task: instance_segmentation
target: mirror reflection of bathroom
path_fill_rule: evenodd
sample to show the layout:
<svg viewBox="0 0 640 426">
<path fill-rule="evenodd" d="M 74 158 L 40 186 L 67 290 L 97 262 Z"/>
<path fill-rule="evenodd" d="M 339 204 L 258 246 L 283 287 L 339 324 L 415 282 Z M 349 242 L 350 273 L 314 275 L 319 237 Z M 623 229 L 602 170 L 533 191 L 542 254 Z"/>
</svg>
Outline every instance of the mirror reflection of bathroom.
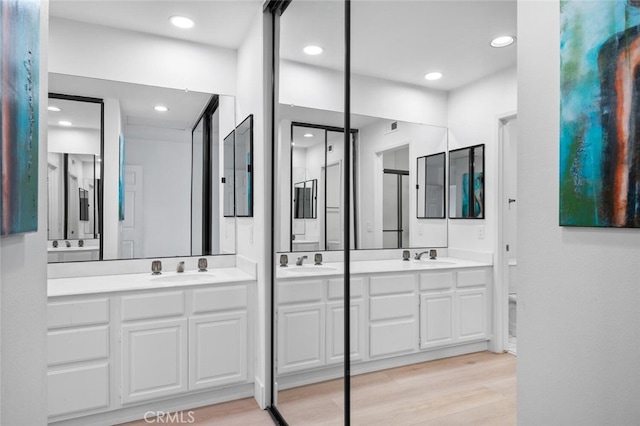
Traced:
<svg viewBox="0 0 640 426">
<path fill-rule="evenodd" d="M 77 187 L 88 191 L 89 219 L 67 227 L 68 232 L 52 222 L 64 217 L 61 200 L 51 194 L 50 222 L 49 255 L 51 262 L 87 260 L 118 259 L 235 253 L 235 217 L 223 218 L 223 203 L 218 201 L 224 187 L 220 180 L 223 161 L 223 138 L 235 128 L 235 102 L 234 97 L 51 73 L 48 85 L 53 92 L 94 99 L 105 103 L 103 148 L 100 137 L 100 104 L 82 103 L 82 110 L 73 113 L 86 115 L 94 107 L 95 137 L 89 152 L 59 147 L 60 134 L 88 134 L 88 126 L 81 123 L 79 118 L 70 118 L 71 108 L 63 107 L 61 112 L 50 112 L 50 152 L 96 155 L 96 178 L 93 189 L 79 179 Z M 51 187 L 62 170 L 53 166 L 50 159 L 50 193 L 57 191 Z M 104 208 L 100 208 L 99 190 L 104 192 Z M 53 255 L 53 241 L 60 238 L 57 250 Z M 80 138 L 64 138 L 66 146 Z M 62 127 L 58 121 L 71 121 L 71 126 Z M 77 247 L 79 239 L 83 240 L 83 253 Z M 95 230 L 90 237 L 87 231 L 88 226 Z M 100 172 L 104 172 L 104 181 L 100 180 Z M 80 162 L 80 158 L 70 158 L 74 162 Z M 100 225 L 105 229 L 100 236 Z M 118 195 L 122 186 L 122 198 Z M 87 177 L 86 171 L 80 179 Z M 78 189 L 74 189 L 77 199 Z"/>
<path fill-rule="evenodd" d="M 409 247 L 410 223 L 410 215 L 409 200 L 410 196 L 409 181 L 409 148 L 406 146 L 399 149 L 386 151 L 381 154 L 383 166 L 383 182 L 382 189 L 383 209 L 382 213 L 383 221 L 383 249 Z"/>
<path fill-rule="evenodd" d="M 102 132 L 101 127 L 102 103 L 94 99 L 72 98 L 60 95 L 49 95 L 48 150 L 48 169 L 47 178 L 48 200 L 48 262 L 56 262 L 90 260 L 98 260 L 100 256 L 100 208 L 101 144 Z"/>
</svg>

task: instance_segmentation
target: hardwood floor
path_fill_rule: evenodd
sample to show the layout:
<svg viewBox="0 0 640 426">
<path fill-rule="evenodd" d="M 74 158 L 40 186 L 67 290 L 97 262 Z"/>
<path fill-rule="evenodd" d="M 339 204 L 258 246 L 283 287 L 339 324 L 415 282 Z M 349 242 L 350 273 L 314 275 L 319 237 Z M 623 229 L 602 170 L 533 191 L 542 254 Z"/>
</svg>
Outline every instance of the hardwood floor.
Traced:
<svg viewBox="0 0 640 426">
<path fill-rule="evenodd" d="M 351 380 L 351 425 L 363 425 L 408 426 L 413 425 L 436 426 L 463 425 L 510 426 L 516 424 L 516 357 L 510 354 L 495 354 L 488 352 L 472 354 L 355 376 Z M 343 425 L 343 380 L 333 380 L 327 382 L 281 391 L 278 397 L 278 408 L 290 425 Z M 264 411 L 260 410 L 252 398 L 192 410 L 196 425 L 272 425 L 271 417 Z M 128 425 L 148 425 L 143 420 Z"/>
</svg>

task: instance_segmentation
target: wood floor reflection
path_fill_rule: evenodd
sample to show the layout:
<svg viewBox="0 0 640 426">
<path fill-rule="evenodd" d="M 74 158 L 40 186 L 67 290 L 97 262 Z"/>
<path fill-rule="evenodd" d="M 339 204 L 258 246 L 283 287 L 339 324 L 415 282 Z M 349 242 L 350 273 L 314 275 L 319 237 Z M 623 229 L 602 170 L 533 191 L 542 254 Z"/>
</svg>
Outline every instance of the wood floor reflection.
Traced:
<svg viewBox="0 0 640 426">
<path fill-rule="evenodd" d="M 351 425 L 407 426 L 411 425 L 432 426 L 512 426 L 516 424 L 516 357 L 510 354 L 495 354 L 488 351 L 381 371 L 352 377 Z M 309 425 L 343 425 L 343 380 L 333 380 L 326 382 L 280 391 L 278 408 L 290 426 Z M 273 425 L 268 413 L 260 409 L 252 397 L 241 400 L 190 410 L 195 421 L 188 423 L 193 425 L 248 426 Z M 140 426 L 150 424 L 143 420 L 126 424 L 130 426 Z"/>
<path fill-rule="evenodd" d="M 510 354 L 495 354 L 488 352 L 472 354 L 381 371 L 352 377 L 351 408 L 351 425 L 421 425 L 430 426 L 465 425 L 510 426 L 516 424 L 516 357 Z M 342 380 L 327 382 L 282 391 L 279 395 L 279 410 L 290 425 L 343 425 L 343 409 Z"/>
</svg>

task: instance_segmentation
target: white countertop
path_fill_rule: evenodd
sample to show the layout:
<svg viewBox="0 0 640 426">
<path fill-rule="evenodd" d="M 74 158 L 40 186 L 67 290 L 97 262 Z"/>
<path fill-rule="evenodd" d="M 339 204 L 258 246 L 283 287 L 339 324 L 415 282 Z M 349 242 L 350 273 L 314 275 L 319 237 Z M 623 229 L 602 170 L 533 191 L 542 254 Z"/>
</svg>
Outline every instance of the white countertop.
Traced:
<svg viewBox="0 0 640 426">
<path fill-rule="evenodd" d="M 48 297 L 52 297 L 126 291 L 139 290 L 176 288 L 180 287 L 238 282 L 255 281 L 255 278 L 237 268 L 211 268 L 207 272 L 187 271 L 182 273 L 172 272 L 164 272 L 160 275 L 154 275 L 147 273 L 77 277 L 48 279 Z"/>
<path fill-rule="evenodd" d="M 411 259 L 407 261 L 399 259 L 388 260 L 358 261 L 351 262 L 350 269 L 351 274 L 361 274 L 408 271 L 414 272 L 423 271 L 441 270 L 492 266 L 491 263 L 482 262 L 453 258 L 442 257 L 435 260 L 430 260 L 426 257 L 420 260 Z M 290 265 L 287 267 L 276 267 L 276 278 L 281 279 L 321 276 L 342 275 L 344 272 L 344 262 L 330 262 L 324 263 L 320 266 L 316 266 L 312 263 L 307 263 L 302 266 Z"/>
<path fill-rule="evenodd" d="M 85 246 L 81 247 L 77 246 L 72 246 L 68 247 L 64 246 L 61 246 L 57 247 L 48 247 L 48 252 L 52 252 L 61 253 L 67 252 L 90 251 L 98 251 L 100 247 L 96 246 Z"/>
</svg>

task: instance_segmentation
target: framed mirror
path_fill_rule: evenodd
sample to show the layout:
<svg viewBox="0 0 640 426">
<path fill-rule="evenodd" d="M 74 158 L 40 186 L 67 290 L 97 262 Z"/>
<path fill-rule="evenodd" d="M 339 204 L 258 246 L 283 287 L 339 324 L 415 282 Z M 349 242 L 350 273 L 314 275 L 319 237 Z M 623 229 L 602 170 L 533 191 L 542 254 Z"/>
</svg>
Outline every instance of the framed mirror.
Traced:
<svg viewBox="0 0 640 426">
<path fill-rule="evenodd" d="M 237 217 L 253 217 L 253 150 L 253 115 L 249 115 L 235 130 L 235 174 L 234 178 L 235 182 L 235 213 Z"/>
<path fill-rule="evenodd" d="M 224 139 L 223 144 L 223 177 L 222 181 L 223 185 L 223 213 L 224 217 L 234 217 L 236 212 L 235 207 L 235 130 L 229 133 Z"/>
<path fill-rule="evenodd" d="M 484 179 L 484 144 L 449 151 L 449 191 L 450 195 L 449 204 L 449 217 L 453 219 L 463 218 L 470 219 L 484 219 L 485 215 L 484 190 L 485 190 Z"/>
<path fill-rule="evenodd" d="M 317 179 L 307 181 L 294 183 L 294 197 L 293 201 L 294 205 L 294 219 L 317 219 Z"/>
<path fill-rule="evenodd" d="M 445 188 L 446 172 L 446 154 L 444 152 L 421 157 L 417 158 L 417 182 L 416 186 L 417 194 L 417 219 L 440 219 L 445 218 L 445 206 L 446 192 Z"/>
</svg>

